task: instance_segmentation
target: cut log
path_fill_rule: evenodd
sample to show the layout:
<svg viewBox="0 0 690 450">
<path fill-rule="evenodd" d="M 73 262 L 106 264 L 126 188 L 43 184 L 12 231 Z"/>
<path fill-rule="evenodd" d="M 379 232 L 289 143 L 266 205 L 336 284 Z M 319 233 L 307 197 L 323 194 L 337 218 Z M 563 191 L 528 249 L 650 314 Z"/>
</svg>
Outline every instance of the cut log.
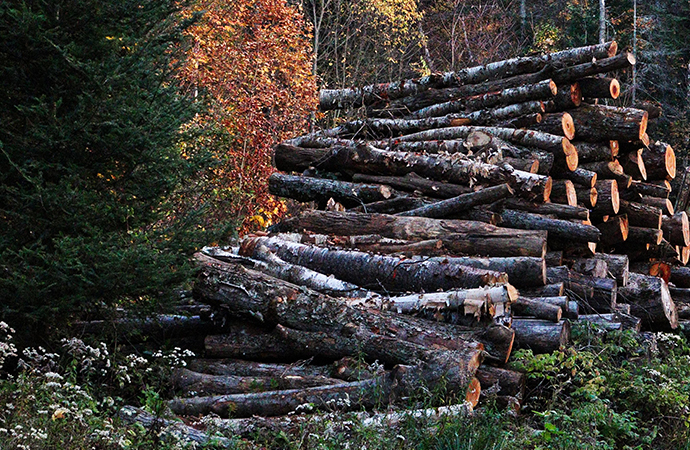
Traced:
<svg viewBox="0 0 690 450">
<path fill-rule="evenodd" d="M 603 328 L 608 331 L 617 330 L 632 330 L 636 332 L 640 332 L 642 322 L 640 318 L 628 314 L 622 313 L 617 311 L 617 312 L 606 314 L 580 315 L 578 320 L 595 324 Z"/>
<path fill-rule="evenodd" d="M 573 182 L 569 180 L 553 180 L 552 184 L 552 188 L 550 196 L 550 201 L 562 204 L 566 204 L 573 207 L 577 206 L 577 194 Z"/>
<path fill-rule="evenodd" d="M 606 179 L 619 179 L 626 175 L 622 167 L 618 161 L 614 160 L 615 161 L 601 161 L 586 163 L 581 166 L 584 169 L 597 173 L 599 180 Z"/>
<path fill-rule="evenodd" d="M 547 278 L 548 282 L 564 282 L 566 290 L 577 300 L 581 307 L 581 311 L 586 312 L 592 311 L 604 313 L 612 311 L 616 303 L 617 293 L 617 284 L 615 280 L 604 278 L 597 278 L 581 275 L 568 269 L 566 266 L 547 268 Z"/>
<path fill-rule="evenodd" d="M 616 279 L 618 286 L 626 286 L 628 281 L 629 265 L 629 259 L 627 255 L 623 255 L 602 253 L 597 253 L 593 258 L 604 260 L 607 264 L 607 269 L 610 276 Z"/>
<path fill-rule="evenodd" d="M 563 265 L 563 252 L 561 251 L 548 251 L 544 258 L 547 266 L 558 266 Z"/>
<path fill-rule="evenodd" d="M 536 157 L 524 158 L 503 157 L 500 162 L 506 163 L 510 165 L 515 169 L 527 172 L 534 173 L 539 173 L 539 161 Z"/>
<path fill-rule="evenodd" d="M 519 229 L 536 230 L 548 230 L 549 236 L 558 239 L 567 239 L 573 242 L 597 242 L 601 233 L 597 228 L 590 225 L 585 225 L 563 220 L 547 218 L 539 215 L 513 210 L 505 210 L 501 213 L 502 223 L 505 226 Z"/>
<path fill-rule="evenodd" d="M 554 113 L 542 114 L 542 119 L 540 123 L 532 126 L 531 129 L 537 130 L 551 134 L 565 137 L 570 140 L 574 139 L 576 132 L 573 119 L 569 113 L 565 112 L 558 112 Z"/>
<path fill-rule="evenodd" d="M 630 315 L 631 311 L 631 305 L 627 304 L 620 303 L 616 305 L 615 312 L 621 313 L 625 314 Z"/>
<path fill-rule="evenodd" d="M 240 255 L 253 257 L 262 245 L 285 261 L 330 275 L 347 282 L 355 283 L 367 289 L 400 292 L 410 291 L 415 292 L 434 291 L 440 289 L 446 290 L 456 288 L 474 288 L 493 283 L 503 283 L 508 281 L 507 274 L 456 264 L 442 260 L 431 260 L 408 261 L 392 256 L 371 255 L 363 252 L 330 249 L 295 243 L 267 237 L 257 237 L 244 239 L 240 248 Z"/>
<path fill-rule="evenodd" d="M 515 345 L 519 348 L 531 349 L 535 354 L 546 353 L 550 353 L 568 345 L 571 339 L 570 332 L 570 324 L 568 320 L 557 323 L 533 319 L 513 319 L 513 325 L 516 335 Z"/>
<path fill-rule="evenodd" d="M 662 179 L 673 179 L 676 175 L 676 159 L 674 150 L 669 144 L 658 141 L 650 144 L 648 148 L 642 155 L 647 169 L 647 175 L 649 180 Z"/>
<path fill-rule="evenodd" d="M 414 216 L 436 218 L 445 218 L 479 205 L 492 203 L 501 199 L 512 196 L 514 192 L 507 183 L 495 186 L 488 187 L 472 193 L 465 194 L 438 202 L 425 206 L 398 214 L 402 216 Z"/>
<path fill-rule="evenodd" d="M 225 376 L 250 377 L 285 377 L 289 376 L 302 377 L 327 377 L 331 376 L 331 366 L 320 366 L 312 365 L 305 361 L 289 364 L 264 363 L 249 361 L 238 359 L 212 359 L 196 358 L 189 361 L 187 367 L 191 370 L 212 375 Z"/>
<path fill-rule="evenodd" d="M 298 389 L 311 387 L 341 384 L 342 380 L 320 376 L 315 377 L 303 376 L 261 377 L 211 375 L 196 372 L 183 368 L 178 368 L 173 370 L 171 381 L 175 389 L 187 394 L 198 395 L 233 394 L 268 391 L 273 390 Z"/>
<path fill-rule="evenodd" d="M 613 179 L 604 179 L 597 182 L 595 186 L 597 194 L 596 206 L 593 210 L 592 213 L 598 216 L 618 214 L 620 209 L 620 200 L 617 181 Z"/>
<path fill-rule="evenodd" d="M 578 140 L 593 142 L 599 142 L 603 140 L 626 140 L 639 139 L 646 133 L 648 114 L 645 110 L 599 105 L 588 105 L 584 104 L 579 107 L 570 111 L 575 127 Z"/>
<path fill-rule="evenodd" d="M 571 270 L 572 270 L 583 275 L 590 276 L 596 278 L 606 278 L 608 275 L 608 265 L 605 260 L 596 258 L 579 258 L 571 261 Z"/>
<path fill-rule="evenodd" d="M 520 290 L 521 295 L 532 298 L 539 297 L 556 297 L 563 296 L 565 292 L 565 282 L 557 282 L 555 283 L 548 284 L 542 287 L 524 288 Z"/>
<path fill-rule="evenodd" d="M 558 306 L 549 303 L 537 301 L 524 297 L 519 297 L 511 306 L 512 312 L 518 316 L 526 316 L 553 322 L 560 322 L 562 315 L 562 309 Z"/>
<path fill-rule="evenodd" d="M 630 226 L 641 227 L 645 227 L 661 229 L 662 221 L 662 213 L 661 209 L 655 207 L 634 202 L 629 202 L 624 200 L 620 200 L 620 206 L 619 213 L 627 215 Z"/>
<path fill-rule="evenodd" d="M 497 122 L 496 126 L 504 128 L 529 128 L 535 124 L 539 124 L 542 120 L 542 113 L 534 113 L 502 121 Z"/>
<path fill-rule="evenodd" d="M 686 211 L 690 205 L 690 167 L 686 167 L 681 178 L 680 185 L 676 199 L 675 209 L 679 211 Z"/>
<path fill-rule="evenodd" d="M 374 104 L 416 94 L 430 88 L 439 88 L 470 84 L 476 84 L 487 80 L 498 79 L 542 70 L 546 65 L 555 63 L 566 64 L 579 64 L 590 61 L 594 58 L 611 58 L 616 54 L 617 46 L 614 41 L 596 46 L 582 47 L 539 57 L 516 58 L 442 74 L 432 74 L 420 79 L 366 86 L 362 88 L 356 88 L 320 91 L 319 100 L 321 110 L 341 109 Z"/>
<path fill-rule="evenodd" d="M 577 150 L 580 163 L 594 162 L 599 161 L 611 161 L 618 153 L 614 154 L 614 150 L 610 144 L 596 143 L 592 143 L 575 141 L 571 142 Z"/>
<path fill-rule="evenodd" d="M 597 227 L 601 232 L 601 243 L 609 247 L 625 242 L 629 237 L 629 225 L 627 215 L 623 214 L 617 216 L 611 217 L 605 222 L 598 224 Z M 576 271 L 580 272 L 582 271 L 576 270 Z"/>
<path fill-rule="evenodd" d="M 596 184 L 598 176 L 596 172 L 582 168 L 583 167 L 579 167 L 573 171 L 564 171 L 558 172 L 558 176 L 565 179 L 569 180 L 576 184 L 592 188 Z"/>
<path fill-rule="evenodd" d="M 559 86 L 556 96 L 552 99 L 544 101 L 544 108 L 546 113 L 552 113 L 569 110 L 578 107 L 582 102 L 582 97 L 580 88 L 578 82 Z"/>
<path fill-rule="evenodd" d="M 497 390 L 496 394 L 502 396 L 511 396 L 521 400 L 525 398 L 525 391 L 526 377 L 523 373 L 495 367 L 487 366 L 483 366 L 477 370 L 476 377 L 480 382 L 483 392 L 497 385 Z"/>
<path fill-rule="evenodd" d="M 677 245 L 685 247 L 690 245 L 690 222 L 688 221 L 688 217 L 684 210 L 670 217 L 666 216 L 662 216 L 662 223 L 661 228 L 663 231 L 663 237 L 673 245 Z"/>
<path fill-rule="evenodd" d="M 275 173 L 269 177 L 268 184 L 269 192 L 274 195 L 297 200 L 303 202 L 315 201 L 325 203 L 328 199 L 332 198 L 347 207 L 384 200 L 394 196 L 394 192 L 386 186 L 380 185 L 369 185 L 317 178 L 287 175 Z"/>
<path fill-rule="evenodd" d="M 595 187 L 589 188 L 585 187 L 575 188 L 577 203 L 583 206 L 594 213 L 594 217 L 598 217 L 599 215 L 596 210 L 596 207 L 599 201 L 598 191 Z"/>
<path fill-rule="evenodd" d="M 545 99 L 555 96 L 557 92 L 557 86 L 552 80 L 545 80 L 538 83 L 506 89 L 500 92 L 496 93 L 491 92 L 480 96 L 440 103 L 435 104 L 418 110 L 408 115 L 407 118 L 418 118 L 443 116 L 447 114 L 456 113 L 466 111 L 473 111 L 505 105 L 509 105 L 531 101 Z"/>
<path fill-rule="evenodd" d="M 643 149 L 638 149 L 638 150 L 630 152 L 619 157 L 619 161 L 625 172 L 625 173 L 630 175 L 637 180 L 646 180 L 648 176 L 643 156 Z"/>
<path fill-rule="evenodd" d="M 666 198 L 670 195 L 671 189 L 667 186 L 650 183 L 642 182 L 637 180 L 633 180 L 630 187 L 629 186 L 629 191 L 636 193 L 640 195 L 645 195 L 662 198 Z"/>
<path fill-rule="evenodd" d="M 396 214 L 402 212 L 407 211 L 428 205 L 434 202 L 427 199 L 411 196 L 403 195 L 390 199 L 361 205 L 347 210 L 354 212 L 356 212 L 390 214 Z"/>
<path fill-rule="evenodd" d="M 377 148 L 392 151 L 414 152 L 421 153 L 447 153 L 451 154 L 456 153 L 468 154 L 467 141 L 463 140 L 424 141 L 416 142 L 402 142 L 388 139 L 379 141 L 369 141 L 369 144 Z"/>
<path fill-rule="evenodd" d="M 502 203 L 503 207 L 508 209 L 517 210 L 538 214 L 555 216 L 560 219 L 564 219 L 589 220 L 589 210 L 586 208 L 562 204 L 550 203 L 536 203 L 517 198 L 505 199 Z"/>
<path fill-rule="evenodd" d="M 617 99 L 620 94 L 620 84 L 617 79 L 613 78 L 591 77 L 588 77 L 577 80 L 583 97 L 588 98 L 602 98 Z"/>
<path fill-rule="evenodd" d="M 674 284 L 677 288 L 690 288 L 690 267 L 685 267 L 675 265 L 677 266 L 671 266 L 670 278 L 670 282 Z"/>
<path fill-rule="evenodd" d="M 659 278 L 634 272 L 629 274 L 629 278 L 627 286 L 619 288 L 619 294 L 624 302 L 631 304 L 631 311 L 633 315 L 641 318 L 643 326 L 647 329 L 659 331 L 677 328 L 678 324 L 677 312 L 669 291 L 667 283 Z"/>
<path fill-rule="evenodd" d="M 438 198 L 451 198 L 468 193 L 473 192 L 473 189 L 465 186 L 426 179 L 412 172 L 401 177 L 393 176 L 383 176 L 360 174 L 356 174 L 352 177 L 354 182 L 365 183 L 377 183 L 389 185 L 397 189 L 409 191 L 418 191 L 425 195 Z"/>
<path fill-rule="evenodd" d="M 212 332 L 217 328 L 208 317 L 203 317 L 199 315 L 191 316 L 172 314 L 162 314 L 143 319 L 137 318 L 123 318 L 111 320 L 97 320 L 85 322 L 77 322 L 70 327 L 70 332 L 79 335 L 113 336 L 124 337 L 131 343 L 139 343 L 148 339 L 165 340 L 169 339 L 199 336 L 204 337 L 208 332 Z"/>
<path fill-rule="evenodd" d="M 331 233 L 339 235 L 359 235 L 376 234 L 397 239 L 414 240 L 442 239 L 445 247 L 450 251 L 456 254 L 503 256 L 530 256 L 543 257 L 546 246 L 546 232 L 542 231 L 537 232 L 506 229 L 479 222 L 452 220 L 445 220 L 372 214 L 349 213 L 345 214 L 322 211 L 306 211 L 299 216 L 285 220 L 275 227 L 275 231 L 292 231 L 305 229 L 318 233 Z"/>
<path fill-rule="evenodd" d="M 642 195 L 639 202 L 644 204 L 656 207 L 662 210 L 662 214 L 665 216 L 674 216 L 674 210 L 672 202 L 667 198 L 654 197 L 650 196 Z"/>
</svg>

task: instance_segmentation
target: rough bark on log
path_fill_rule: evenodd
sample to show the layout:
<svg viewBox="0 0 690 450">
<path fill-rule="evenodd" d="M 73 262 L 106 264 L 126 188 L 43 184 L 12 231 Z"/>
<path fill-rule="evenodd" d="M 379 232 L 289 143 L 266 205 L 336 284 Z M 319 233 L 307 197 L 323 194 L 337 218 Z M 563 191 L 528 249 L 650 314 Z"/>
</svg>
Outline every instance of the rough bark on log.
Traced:
<svg viewBox="0 0 690 450">
<path fill-rule="evenodd" d="M 633 108 L 627 108 L 599 105 L 582 105 L 578 108 L 570 111 L 575 127 L 578 140 L 593 142 L 599 142 L 603 140 L 624 140 L 639 139 L 645 134 L 649 115 L 646 111 Z"/>
<path fill-rule="evenodd" d="M 597 253 L 593 258 L 604 260 L 607 264 L 607 270 L 611 277 L 616 279 L 618 286 L 626 286 L 628 281 L 629 265 L 629 259 L 627 255 L 623 255 L 602 253 Z"/>
<path fill-rule="evenodd" d="M 354 182 L 369 183 L 377 183 L 386 184 L 398 189 L 409 191 L 418 191 L 425 195 L 438 198 L 449 198 L 468 193 L 473 192 L 473 189 L 465 186 L 426 179 L 412 172 L 401 177 L 397 176 L 384 176 L 360 174 L 354 174 L 352 178 Z"/>
<path fill-rule="evenodd" d="M 597 278 L 581 275 L 576 272 L 570 270 L 565 266 L 547 268 L 547 280 L 550 282 L 564 282 L 566 290 L 570 292 L 582 307 L 581 310 L 585 312 L 593 311 L 596 312 L 610 312 L 614 307 L 616 303 L 617 293 L 617 284 L 615 280 L 604 278 Z"/>
<path fill-rule="evenodd" d="M 662 213 L 661 209 L 651 206 L 635 202 L 629 202 L 624 200 L 620 200 L 620 206 L 619 213 L 627 215 L 629 224 L 636 227 L 647 227 L 661 229 L 662 221 Z"/>
<path fill-rule="evenodd" d="M 162 340 L 176 338 L 199 336 L 203 336 L 217 328 L 207 317 L 164 314 L 144 319 L 134 318 L 126 318 L 110 320 L 98 320 L 86 322 L 78 322 L 72 325 L 70 329 L 74 335 L 98 335 L 105 336 L 112 335 L 121 337 L 126 336 L 127 341 L 131 343 L 138 343 L 150 339 Z"/>
<path fill-rule="evenodd" d="M 414 216 L 436 218 L 445 218 L 479 205 L 492 203 L 501 199 L 512 196 L 514 192 L 508 184 L 495 185 L 497 186 L 488 187 L 472 193 L 465 194 L 438 202 L 425 206 L 397 214 L 403 216 Z"/>
<path fill-rule="evenodd" d="M 580 167 L 579 166 L 576 170 L 572 171 L 564 171 L 558 172 L 558 176 L 562 178 L 566 179 L 576 184 L 592 188 L 596 184 L 598 176 L 596 172 Z"/>
<path fill-rule="evenodd" d="M 556 297 L 563 296 L 565 292 L 565 282 L 554 282 L 546 285 L 542 287 L 526 288 L 521 289 L 520 292 L 522 296 L 533 298 L 538 297 Z"/>
<path fill-rule="evenodd" d="M 559 307 L 562 312 L 562 318 L 573 319 L 573 315 L 571 311 L 571 304 L 576 302 L 571 302 L 567 296 L 563 295 L 564 296 L 542 297 L 520 297 L 520 299 L 526 299 L 533 302 L 545 303 L 550 305 Z M 577 315 L 577 311 L 575 311 L 575 316 Z"/>
<path fill-rule="evenodd" d="M 624 154 L 619 157 L 619 161 L 625 172 L 627 174 L 631 175 L 634 179 L 641 180 L 647 180 L 647 172 L 643 154 L 644 149 L 639 149 L 625 154 Z"/>
<path fill-rule="evenodd" d="M 389 199 L 395 195 L 391 189 L 382 185 L 369 185 L 317 178 L 287 175 L 274 173 L 269 177 L 268 184 L 269 192 L 274 195 L 287 198 L 291 198 L 303 202 L 316 201 L 325 203 L 330 197 L 348 207 Z"/>
<path fill-rule="evenodd" d="M 529 128 L 534 125 L 540 123 L 542 119 L 542 113 L 533 113 L 503 121 L 496 122 L 495 126 L 505 128 Z"/>
<path fill-rule="evenodd" d="M 603 328 L 608 331 L 615 330 L 632 330 L 640 333 L 642 320 L 638 317 L 616 311 L 616 312 L 606 314 L 580 315 L 578 320 L 595 324 Z"/>
<path fill-rule="evenodd" d="M 663 231 L 664 238 L 673 245 L 677 245 L 685 247 L 690 245 L 690 223 L 687 215 L 684 210 L 670 217 L 666 216 L 662 216 L 662 223 L 661 228 Z"/>
<path fill-rule="evenodd" d="M 495 386 L 499 387 L 496 394 L 502 396 L 510 396 L 515 397 L 519 400 L 524 399 L 526 381 L 526 377 L 523 373 L 495 367 L 487 366 L 483 366 L 477 370 L 476 377 L 480 382 L 483 391 Z"/>
<path fill-rule="evenodd" d="M 599 201 L 598 190 L 594 187 L 590 188 L 584 187 L 579 188 L 575 188 L 577 203 L 583 206 L 592 212 L 594 217 L 599 217 L 596 211 L 596 207 Z"/>
<path fill-rule="evenodd" d="M 617 179 L 625 178 L 626 175 L 622 167 L 618 161 L 614 160 L 615 161 L 597 161 L 583 164 L 581 168 L 597 173 L 599 182 L 603 179 Z"/>
<path fill-rule="evenodd" d="M 656 207 L 662 210 L 662 214 L 665 216 L 673 216 L 675 212 L 673 206 L 672 202 L 667 198 L 654 197 L 650 196 L 642 195 L 639 202 L 644 204 Z"/>
<path fill-rule="evenodd" d="M 662 185 L 652 184 L 654 183 L 648 183 L 636 180 L 633 180 L 629 188 L 628 189 L 633 192 L 637 193 L 641 195 L 645 195 L 662 198 L 668 198 L 671 191 L 670 187 Z"/>
<path fill-rule="evenodd" d="M 319 366 L 309 364 L 309 360 L 288 364 L 268 363 L 264 363 L 249 361 L 238 359 L 222 359 L 196 358 L 189 361 L 187 367 L 191 370 L 212 375 L 225 376 L 250 377 L 284 377 L 288 376 L 305 377 L 330 377 L 332 370 L 330 366 Z"/>
<path fill-rule="evenodd" d="M 306 211 L 299 216 L 283 221 L 275 227 L 277 231 L 292 231 L 306 229 L 319 233 L 331 233 L 341 235 L 359 235 L 376 234 L 397 239 L 414 240 L 442 239 L 445 247 L 456 254 L 475 254 L 497 256 L 532 256 L 543 257 L 546 247 L 546 232 L 512 230 L 474 221 L 445 220 L 372 214 L 347 213 L 347 214 L 322 211 Z"/>
<path fill-rule="evenodd" d="M 524 297 L 520 297 L 511 305 L 511 309 L 515 316 L 525 316 L 555 322 L 560 322 L 562 315 L 562 309 L 558 306 L 549 303 L 537 301 Z"/>
<path fill-rule="evenodd" d="M 551 134 L 565 137 L 570 140 L 574 139 L 576 132 L 573 120 L 570 114 L 566 112 L 558 112 L 552 113 L 543 114 L 541 122 L 531 127 L 533 129 Z"/>
<path fill-rule="evenodd" d="M 554 180 L 552 183 L 552 189 L 550 199 L 552 202 L 556 202 L 560 204 L 566 204 L 570 206 L 577 206 L 577 194 L 573 182 L 569 180 Z"/>
<path fill-rule="evenodd" d="M 348 210 L 354 212 L 390 214 L 395 214 L 428 205 L 432 203 L 430 200 L 412 196 L 403 195 L 387 200 L 365 204 L 353 208 L 349 208 Z"/>
<path fill-rule="evenodd" d="M 627 286 L 619 288 L 619 294 L 624 302 L 631 304 L 631 311 L 633 315 L 641 318 L 643 325 L 646 329 L 659 330 L 675 329 L 678 325 L 678 321 L 677 312 L 669 291 L 667 283 L 663 280 L 656 277 L 635 273 L 629 273 L 629 278 Z"/>
<path fill-rule="evenodd" d="M 314 377 L 306 376 L 260 377 L 212 375 L 192 371 L 184 367 L 173 370 L 171 381 L 174 387 L 186 394 L 199 395 L 230 394 L 235 394 L 276 390 L 299 389 L 311 387 L 341 384 L 343 380 L 318 376 Z"/>
<path fill-rule="evenodd" d="M 513 210 L 505 210 L 501 213 L 502 223 L 505 226 L 519 229 L 538 230 L 547 230 L 549 233 L 549 237 L 564 239 L 568 239 L 574 242 L 597 242 L 601 234 L 597 228 L 590 225 L 584 225 L 564 220 L 554 219 L 550 219 L 540 215 Z"/>
<path fill-rule="evenodd" d="M 575 83 L 558 86 L 558 91 L 555 97 L 552 99 L 544 101 L 545 113 L 552 113 L 569 110 L 580 106 L 582 99 L 581 91 L 578 83 L 576 81 Z"/>
<path fill-rule="evenodd" d="M 504 274 L 442 261 L 430 260 L 409 261 L 390 256 L 372 255 L 362 252 L 330 249 L 284 241 L 274 238 L 259 237 L 245 239 L 240 248 L 240 255 L 252 257 L 262 244 L 280 258 L 290 263 L 298 265 L 330 275 L 347 282 L 354 283 L 368 289 L 401 292 L 411 291 L 416 292 L 434 291 L 440 289 L 446 290 L 456 288 L 474 288 L 493 283 L 507 282 L 508 276 Z"/>
<path fill-rule="evenodd" d="M 538 214 L 555 216 L 560 219 L 564 219 L 589 220 L 589 210 L 586 208 L 562 204 L 552 203 L 536 203 L 517 198 L 511 198 L 503 200 L 502 206 L 508 209 L 517 210 Z"/>
<path fill-rule="evenodd" d="M 647 170 L 647 176 L 649 180 L 662 179 L 673 179 L 676 175 L 676 159 L 674 150 L 669 144 L 657 141 L 650 144 L 642 156 L 645 162 L 645 166 Z"/>
<path fill-rule="evenodd" d="M 547 266 L 558 266 L 563 265 L 563 251 L 548 251 L 544 258 Z"/>
<path fill-rule="evenodd" d="M 617 79 L 613 78 L 591 77 L 588 77 L 577 80 L 584 98 L 603 98 L 616 99 L 620 94 L 620 84 Z"/>
<path fill-rule="evenodd" d="M 609 217 L 607 221 L 597 225 L 597 227 L 601 232 L 601 243 L 609 247 L 625 242 L 629 236 L 629 223 L 626 215 L 622 214 L 614 217 Z M 575 269 L 577 271 L 583 273 L 582 271 Z"/>
<path fill-rule="evenodd" d="M 583 163 L 599 161 L 611 161 L 617 154 L 611 146 L 610 143 L 605 144 L 601 143 L 592 143 L 575 141 L 570 143 L 574 145 L 578 152 L 579 161 Z"/>
<path fill-rule="evenodd" d="M 592 212 L 596 215 L 614 215 L 619 213 L 620 207 L 620 200 L 617 181 L 613 179 L 608 180 L 604 179 L 597 182 L 595 186 L 597 193 L 597 199 L 596 206 Z"/>
<path fill-rule="evenodd" d="M 579 258 L 571 261 L 571 269 L 576 272 L 580 273 L 580 274 L 597 278 L 605 278 L 608 274 L 608 266 L 605 260 L 593 258 Z"/>
<path fill-rule="evenodd" d="M 516 347 L 521 348 L 530 349 L 536 354 L 553 352 L 569 344 L 571 339 L 570 332 L 570 322 L 566 320 L 556 323 L 533 319 L 513 319 L 513 325 L 516 335 Z"/>
<path fill-rule="evenodd" d="M 675 209 L 679 211 L 686 211 L 690 205 L 690 167 L 686 167 L 681 178 L 680 185 L 676 199 Z"/>
<path fill-rule="evenodd" d="M 671 266 L 670 282 L 676 285 L 676 287 L 683 288 L 690 288 L 690 267 L 686 267 L 674 265 L 675 266 Z"/>
</svg>

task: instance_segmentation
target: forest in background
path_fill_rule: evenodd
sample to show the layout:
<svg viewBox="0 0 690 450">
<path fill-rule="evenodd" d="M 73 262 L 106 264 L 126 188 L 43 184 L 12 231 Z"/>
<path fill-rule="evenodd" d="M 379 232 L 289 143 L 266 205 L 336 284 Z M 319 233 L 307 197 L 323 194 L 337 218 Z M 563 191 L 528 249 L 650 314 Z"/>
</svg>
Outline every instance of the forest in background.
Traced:
<svg viewBox="0 0 690 450">
<path fill-rule="evenodd" d="M 207 243 L 221 243 L 236 234 L 266 227 L 285 213 L 285 205 L 268 194 L 266 181 L 271 171 L 272 146 L 311 127 L 345 120 L 341 113 L 316 113 L 317 89 L 343 87 L 422 76 L 433 71 L 449 71 L 510 57 L 599 42 L 601 36 L 637 52 L 636 74 L 618 74 L 625 88 L 617 102 L 626 105 L 647 100 L 659 104 L 665 112 L 654 134 L 668 140 L 682 158 L 688 143 L 689 68 L 690 2 L 677 0 L 650 2 L 606 1 L 603 23 L 600 2 L 574 0 L 522 1 L 303 0 L 291 3 L 278 0 L 167 2 L 5 2 L 0 8 L 0 123 L 0 216 L 4 224 L 0 236 L 0 315 L 31 330 L 65 319 L 102 316 L 114 306 L 157 305 L 190 279 L 189 254 Z"/>
</svg>

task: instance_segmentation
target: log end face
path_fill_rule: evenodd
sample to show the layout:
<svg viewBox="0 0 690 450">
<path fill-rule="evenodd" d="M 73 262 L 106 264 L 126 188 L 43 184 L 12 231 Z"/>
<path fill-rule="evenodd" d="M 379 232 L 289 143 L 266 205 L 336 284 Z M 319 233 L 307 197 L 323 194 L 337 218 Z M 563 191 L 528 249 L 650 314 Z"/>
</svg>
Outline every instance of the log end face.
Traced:
<svg viewBox="0 0 690 450">
<path fill-rule="evenodd" d="M 570 141 L 572 138 L 566 137 L 562 141 L 562 146 L 566 161 L 566 166 L 571 172 L 577 170 L 579 163 L 579 157 L 577 149 Z M 569 114 L 565 113 L 563 116 L 564 119 L 566 116 L 570 117 L 570 121 L 572 122 L 572 118 Z M 575 130 L 573 122 L 572 125 L 572 134 L 574 137 Z M 564 131 L 565 133 L 565 124 L 566 123 L 562 122 Z"/>
<path fill-rule="evenodd" d="M 466 392 L 465 399 L 472 407 L 472 408 L 476 407 L 479 401 L 480 396 L 481 392 L 481 386 L 480 382 L 476 377 L 472 377 L 470 381 Z"/>
<path fill-rule="evenodd" d="M 551 193 L 553 184 L 553 179 L 549 176 L 548 176 L 544 184 L 543 194 L 542 198 L 543 202 L 548 202 L 550 198 Z"/>
<path fill-rule="evenodd" d="M 561 115 L 561 123 L 563 131 L 565 137 L 570 140 L 574 139 L 575 135 L 575 127 L 574 122 L 572 116 L 566 112 Z M 573 170 L 575 169 L 570 169 Z"/>
<path fill-rule="evenodd" d="M 556 96 L 558 92 L 557 84 L 552 80 L 549 80 L 549 87 L 551 92 L 553 96 Z"/>
<path fill-rule="evenodd" d="M 620 84 L 618 80 L 613 78 L 610 84 L 610 94 L 612 99 L 616 99 L 619 97 L 620 93 Z"/>
<path fill-rule="evenodd" d="M 611 42 L 608 49 L 607 54 L 608 57 L 612 57 L 616 55 L 618 50 L 618 45 L 616 41 L 611 41 Z"/>
</svg>

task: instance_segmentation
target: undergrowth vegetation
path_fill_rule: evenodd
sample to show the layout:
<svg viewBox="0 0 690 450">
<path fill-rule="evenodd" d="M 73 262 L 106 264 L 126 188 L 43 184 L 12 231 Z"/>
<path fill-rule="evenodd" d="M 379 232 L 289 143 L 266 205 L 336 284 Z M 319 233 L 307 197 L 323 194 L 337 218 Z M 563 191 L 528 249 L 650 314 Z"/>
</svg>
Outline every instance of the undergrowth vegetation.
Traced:
<svg viewBox="0 0 690 450">
<path fill-rule="evenodd" d="M 318 412 L 318 419 L 300 421 L 290 432 L 262 429 L 250 440 L 227 435 L 229 448 L 356 449 L 690 449 L 690 348 L 684 336 L 666 333 L 602 332 L 596 328 L 575 325 L 575 345 L 563 351 L 540 355 L 525 350 L 515 351 L 511 364 L 513 369 L 524 371 L 528 377 L 527 399 L 518 415 L 493 408 L 490 397 L 470 418 L 465 414 L 451 414 L 439 421 L 410 416 L 399 421 L 397 426 L 370 424 L 361 415 L 341 413 L 336 404 L 331 410 Z M 65 339 L 58 351 L 53 352 L 40 348 L 17 349 L 13 343 L 14 330 L 3 322 L 0 326 L 0 365 L 5 366 L 0 383 L 0 448 L 35 449 L 198 448 L 160 427 L 153 430 L 124 422 L 118 414 L 124 404 L 138 405 L 157 417 L 170 418 L 165 402 L 173 393 L 168 382 L 172 368 L 183 366 L 192 353 L 178 348 L 139 355 L 110 349 L 105 343 L 86 343 L 77 339 Z M 431 401 L 417 399 L 407 408 L 431 406 Z M 209 433 L 216 432 L 211 421 L 206 423 Z"/>
</svg>

